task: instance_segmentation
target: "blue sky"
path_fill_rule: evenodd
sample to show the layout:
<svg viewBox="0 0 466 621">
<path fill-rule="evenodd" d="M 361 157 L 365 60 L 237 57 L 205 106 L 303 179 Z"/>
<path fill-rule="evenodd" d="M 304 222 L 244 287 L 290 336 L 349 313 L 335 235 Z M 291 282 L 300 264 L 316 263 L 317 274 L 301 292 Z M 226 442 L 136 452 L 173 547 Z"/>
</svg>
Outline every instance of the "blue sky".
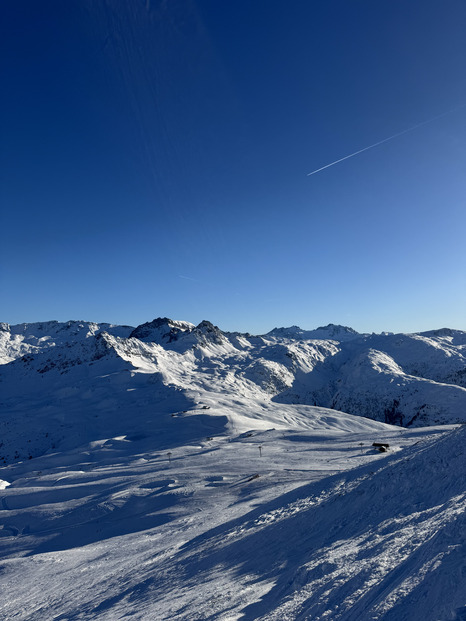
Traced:
<svg viewBox="0 0 466 621">
<path fill-rule="evenodd" d="M 466 330 L 466 36 L 466 4 L 461 0 L 300 1 L 136 0 L 4 1 L 0 10 L 2 72 L 0 178 L 2 217 L 0 320 L 10 322 L 80 319 L 136 325 L 161 315 L 196 322 L 208 319 L 223 329 L 263 333 L 275 327 L 296 324 L 309 329 L 331 322 L 349 325 L 360 331 L 416 331 L 447 326 Z M 307 173 L 429 119 L 434 120 L 310 177 Z"/>
</svg>

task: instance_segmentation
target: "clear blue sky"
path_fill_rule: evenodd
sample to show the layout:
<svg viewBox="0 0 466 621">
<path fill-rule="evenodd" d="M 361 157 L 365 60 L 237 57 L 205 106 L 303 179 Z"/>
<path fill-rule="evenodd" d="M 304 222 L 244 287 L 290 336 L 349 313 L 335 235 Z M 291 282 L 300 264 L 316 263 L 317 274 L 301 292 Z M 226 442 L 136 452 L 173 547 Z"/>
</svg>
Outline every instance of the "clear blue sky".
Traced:
<svg viewBox="0 0 466 621">
<path fill-rule="evenodd" d="M 4 0 L 0 6 L 1 86 L 0 198 L 2 207 L 0 320 L 10 322 L 80 319 L 136 325 L 161 315 L 194 322 L 208 319 L 223 329 L 258 333 L 293 324 L 310 329 L 329 322 L 347 324 L 360 331 L 414 331 L 447 326 L 466 330 L 466 3 L 462 0 L 340 0 L 318 1 L 236 0 L 130 0 Z M 446 112 L 450 113 L 309 177 L 306 173 Z"/>
</svg>

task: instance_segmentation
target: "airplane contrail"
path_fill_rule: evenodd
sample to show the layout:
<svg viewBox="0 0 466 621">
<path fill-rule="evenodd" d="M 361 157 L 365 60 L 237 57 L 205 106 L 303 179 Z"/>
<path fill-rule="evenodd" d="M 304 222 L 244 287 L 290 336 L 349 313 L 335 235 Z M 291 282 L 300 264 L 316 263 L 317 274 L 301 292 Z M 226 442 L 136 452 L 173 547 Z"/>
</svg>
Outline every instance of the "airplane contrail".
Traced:
<svg viewBox="0 0 466 621">
<path fill-rule="evenodd" d="M 322 171 L 341 162 L 382 144 L 402 135 L 412 131 L 422 126 L 432 122 L 457 110 L 466 106 L 466 104 L 462 104 L 462 105 L 424 121 L 377 142 L 350 154 L 313 171 L 307 174 L 308 177 Z"/>
<path fill-rule="evenodd" d="M 191 277 L 182 275 L 178 275 L 179 278 L 192 281 L 195 282 L 200 282 L 199 280 Z"/>
</svg>

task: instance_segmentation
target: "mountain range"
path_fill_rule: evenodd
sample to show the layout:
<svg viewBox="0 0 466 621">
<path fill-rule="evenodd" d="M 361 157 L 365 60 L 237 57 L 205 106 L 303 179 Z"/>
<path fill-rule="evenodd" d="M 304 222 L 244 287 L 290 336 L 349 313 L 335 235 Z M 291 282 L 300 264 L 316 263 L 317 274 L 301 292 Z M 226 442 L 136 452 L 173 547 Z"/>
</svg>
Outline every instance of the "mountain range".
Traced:
<svg viewBox="0 0 466 621">
<path fill-rule="evenodd" d="M 296 405 L 317 406 L 406 427 L 466 422 L 466 331 L 444 329 L 415 334 L 359 334 L 350 328 L 331 324 L 308 332 L 297 327 L 277 328 L 264 335 L 224 332 L 206 320 L 195 326 L 188 322 L 159 318 L 134 328 L 80 321 L 35 323 L 14 325 L 0 324 L 0 387 L 1 391 L 0 420 L 3 427 L 3 446 L 0 450 L 0 459 L 7 463 L 16 458 L 34 457 L 63 442 L 69 445 L 70 427 L 81 441 L 103 433 L 108 436 L 108 426 L 122 434 L 129 411 L 132 419 L 148 416 L 163 436 L 163 416 L 198 410 L 200 404 L 209 406 L 209 424 L 227 429 L 239 426 L 238 412 L 257 402 L 255 420 L 267 425 L 278 425 L 285 410 L 301 420 Z M 24 441 L 12 419 L 28 425 L 32 436 Z M 250 411 L 240 417 L 242 429 L 253 425 Z"/>
<path fill-rule="evenodd" d="M 69 620 L 251 621 L 256 620 L 371 621 L 466 620 L 466 458 L 466 332 L 448 329 L 412 334 L 359 334 L 350 328 L 331 324 L 308 332 L 296 326 L 275 329 L 264 335 L 224 332 L 206 320 L 199 324 L 160 318 L 135 327 L 79 321 L 0 325 L 0 497 L 1 619 L 18 621 Z"/>
</svg>

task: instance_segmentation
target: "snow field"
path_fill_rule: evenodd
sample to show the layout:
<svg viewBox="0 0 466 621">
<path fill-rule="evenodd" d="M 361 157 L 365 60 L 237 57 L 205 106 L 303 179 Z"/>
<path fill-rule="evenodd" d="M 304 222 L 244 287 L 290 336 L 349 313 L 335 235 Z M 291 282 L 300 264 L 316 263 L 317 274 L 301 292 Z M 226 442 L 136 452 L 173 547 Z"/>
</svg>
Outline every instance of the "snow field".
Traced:
<svg viewBox="0 0 466 621">
<path fill-rule="evenodd" d="M 275 330 L 261 337 L 224 333 L 207 322 L 194 325 L 162 318 L 136 328 L 77 322 L 0 326 L 0 352 L 5 363 L 0 370 L 0 463 L 0 582 L 4 595 L 0 601 L 0 618 L 14 621 L 73 620 L 272 620 L 462 620 L 466 619 L 465 476 L 465 426 L 421 427 L 431 422 L 454 423 L 464 420 L 466 397 L 464 382 L 465 332 L 444 330 L 418 335 L 359 335 L 350 329 L 332 325 L 309 333 L 296 328 Z M 374 419 L 413 423 L 409 428 L 387 425 Z M 388 453 L 377 452 L 372 442 L 390 443 Z"/>
<path fill-rule="evenodd" d="M 452 570 L 461 575 L 465 499 L 463 441 L 464 429 L 393 430 L 381 425 L 379 431 L 256 431 L 153 452 L 148 438 L 130 441 L 122 437 L 16 464 L 8 468 L 11 485 L 2 491 L 2 582 L 8 595 L 1 603 L 2 618 L 13 619 L 133 619 L 353 619 L 410 618 L 421 592 L 435 611 L 441 606 L 450 614 L 458 607 L 458 582 L 450 579 L 448 595 L 437 593 L 440 605 L 425 585 L 438 579 L 447 580 Z M 374 439 L 388 441 L 395 449 L 382 455 L 371 446 Z M 424 619 L 432 618 L 426 605 Z"/>
</svg>

